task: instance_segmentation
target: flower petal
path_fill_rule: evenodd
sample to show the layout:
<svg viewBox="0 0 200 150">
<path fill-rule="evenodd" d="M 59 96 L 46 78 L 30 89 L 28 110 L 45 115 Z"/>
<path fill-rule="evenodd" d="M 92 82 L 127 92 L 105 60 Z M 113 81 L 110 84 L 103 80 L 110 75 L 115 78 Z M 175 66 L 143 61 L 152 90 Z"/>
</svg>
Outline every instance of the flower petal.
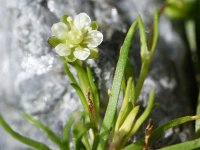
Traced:
<svg viewBox="0 0 200 150">
<path fill-rule="evenodd" d="M 79 47 L 75 49 L 74 53 L 73 53 L 76 58 L 80 60 L 86 60 L 90 54 L 90 50 L 87 48 L 85 48 Z"/>
<path fill-rule="evenodd" d="M 88 32 L 88 34 L 84 39 L 84 43 L 85 43 L 89 46 L 87 47 L 93 48 L 97 47 L 99 44 L 100 46 L 100 44 L 103 40 L 103 34 L 101 32 L 94 30 L 90 30 L 92 31 Z"/>
<path fill-rule="evenodd" d="M 64 39 L 66 36 L 68 31 L 68 27 L 65 23 L 61 22 L 54 24 L 53 25 L 51 29 L 53 36 L 55 36 L 59 38 L 60 39 Z"/>
<path fill-rule="evenodd" d="M 56 46 L 55 49 L 56 53 L 60 56 L 66 56 L 70 55 L 71 51 L 65 44 L 60 44 Z"/>
<path fill-rule="evenodd" d="M 90 27 L 91 21 L 90 17 L 85 13 L 81 13 L 77 15 L 76 15 L 74 19 L 74 24 L 77 29 L 81 29 L 82 30 L 86 29 Z"/>
</svg>

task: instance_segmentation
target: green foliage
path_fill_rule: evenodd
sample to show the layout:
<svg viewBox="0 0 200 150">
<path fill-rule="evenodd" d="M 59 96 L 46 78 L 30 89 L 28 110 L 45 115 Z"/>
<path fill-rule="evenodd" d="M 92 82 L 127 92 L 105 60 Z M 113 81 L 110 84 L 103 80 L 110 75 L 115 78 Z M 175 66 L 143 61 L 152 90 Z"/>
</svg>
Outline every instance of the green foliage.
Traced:
<svg viewBox="0 0 200 150">
<path fill-rule="evenodd" d="M 159 150 L 198 150 L 200 147 L 200 139 L 199 138 L 191 141 L 189 141 L 178 144 L 173 145 L 162 148 Z"/>
<path fill-rule="evenodd" d="M 48 146 L 42 143 L 26 137 L 24 136 L 23 136 L 12 129 L 5 121 L 1 115 L 0 116 L 0 124 L 4 129 L 6 131 L 13 137 L 19 141 L 25 144 L 38 150 L 51 150 Z"/>
<path fill-rule="evenodd" d="M 187 122 L 196 120 L 200 119 L 200 116 L 187 116 L 179 118 L 172 120 L 171 120 L 168 122 L 158 127 L 157 129 L 153 130 L 150 141 L 153 142 L 159 138 L 160 136 L 164 134 L 164 132 L 171 128 L 175 127 L 176 126 Z"/>
<path fill-rule="evenodd" d="M 195 127 L 196 137 L 198 137 L 199 139 L 200 135 L 200 120 L 196 120 L 195 123 Z M 200 116 L 200 90 L 199 88 L 199 93 L 197 105 L 196 111 L 196 115 Z"/>
<path fill-rule="evenodd" d="M 165 11 L 171 18 L 178 19 L 188 19 L 192 17 L 193 17 L 196 3 L 197 0 L 166 0 L 167 9 L 166 7 Z"/>
<path fill-rule="evenodd" d="M 93 95 L 94 100 L 93 100 L 95 111 L 96 111 L 97 119 L 99 119 L 100 108 L 100 104 L 99 93 L 96 85 L 93 78 L 91 70 L 89 66 L 87 66 L 87 72 L 88 78 L 91 88 Z"/>
<path fill-rule="evenodd" d="M 171 120 L 164 124 L 153 130 L 150 138 L 150 143 L 152 144 L 154 142 L 160 137 L 169 129 L 181 124 L 192 121 L 197 120 L 199 120 L 200 118 L 200 116 L 187 116 L 179 118 L 172 120 Z M 141 139 L 136 142 L 136 143 L 128 145 L 128 146 L 123 149 L 124 150 L 141 149 L 144 145 L 144 138 Z"/>
<path fill-rule="evenodd" d="M 89 114 L 88 105 L 87 106 L 87 101 L 84 94 L 79 86 L 75 84 L 71 83 L 71 85 L 76 91 L 76 92 L 78 95 L 81 101 L 83 107 L 86 113 Z"/>
<path fill-rule="evenodd" d="M 47 134 L 47 135 L 52 142 L 53 142 L 60 147 L 61 150 L 64 150 L 65 149 L 63 143 L 57 135 L 50 129 L 45 125 L 38 120 L 33 118 L 33 117 L 25 113 L 23 115 L 25 118 L 26 119 L 32 123 L 37 127 Z"/>
<path fill-rule="evenodd" d="M 78 85 L 78 84 L 75 78 L 69 69 L 68 65 L 66 61 L 64 61 L 64 70 L 66 74 L 67 74 L 70 79 L 72 83 Z"/>
<path fill-rule="evenodd" d="M 63 134 L 63 142 L 65 146 L 65 148 L 66 150 L 70 150 L 70 134 L 71 128 L 73 124 L 78 117 L 82 117 L 84 114 L 85 113 L 81 112 L 78 111 L 74 113 L 67 122 L 64 127 Z"/>
</svg>

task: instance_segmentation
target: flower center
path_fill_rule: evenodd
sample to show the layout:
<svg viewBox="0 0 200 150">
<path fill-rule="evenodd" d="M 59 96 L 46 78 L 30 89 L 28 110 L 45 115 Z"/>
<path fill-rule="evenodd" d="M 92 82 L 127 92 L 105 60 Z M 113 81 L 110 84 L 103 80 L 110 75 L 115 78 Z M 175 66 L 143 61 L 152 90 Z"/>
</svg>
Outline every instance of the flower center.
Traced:
<svg viewBox="0 0 200 150">
<path fill-rule="evenodd" d="M 67 39 L 70 43 L 76 45 L 80 44 L 83 40 L 83 35 L 81 31 L 74 29 L 72 29 L 68 34 Z"/>
</svg>

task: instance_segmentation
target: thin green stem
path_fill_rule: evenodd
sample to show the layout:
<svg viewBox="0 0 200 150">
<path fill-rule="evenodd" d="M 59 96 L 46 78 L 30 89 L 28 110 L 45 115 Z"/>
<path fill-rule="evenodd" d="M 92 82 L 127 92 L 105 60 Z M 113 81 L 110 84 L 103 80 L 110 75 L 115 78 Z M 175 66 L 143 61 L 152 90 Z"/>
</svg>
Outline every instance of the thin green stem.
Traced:
<svg viewBox="0 0 200 150">
<path fill-rule="evenodd" d="M 79 84 L 77 82 L 73 75 L 69 69 L 69 68 L 66 61 L 64 61 L 64 70 L 66 74 L 67 74 L 71 81 L 73 83 L 77 85 Z"/>
<path fill-rule="evenodd" d="M 135 104 L 135 102 L 138 98 L 142 88 L 144 81 L 146 78 L 147 74 L 149 70 L 149 65 L 150 65 L 149 61 L 144 61 L 142 65 L 139 78 L 135 89 L 134 102 Z"/>
</svg>

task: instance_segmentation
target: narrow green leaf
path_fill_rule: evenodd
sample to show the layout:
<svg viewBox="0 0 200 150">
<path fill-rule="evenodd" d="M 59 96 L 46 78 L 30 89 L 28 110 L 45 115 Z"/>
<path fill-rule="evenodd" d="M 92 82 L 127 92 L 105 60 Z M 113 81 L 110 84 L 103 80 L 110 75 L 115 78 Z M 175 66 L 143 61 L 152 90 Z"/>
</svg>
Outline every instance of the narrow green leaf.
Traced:
<svg viewBox="0 0 200 150">
<path fill-rule="evenodd" d="M 132 77 L 134 80 L 134 67 L 131 62 L 129 58 L 127 61 L 125 72 L 125 80 L 127 81 L 129 77 Z"/>
<path fill-rule="evenodd" d="M 197 139 L 185 142 L 178 144 L 173 145 L 161 148 L 159 149 L 162 150 L 196 150 L 200 149 L 200 138 Z"/>
<path fill-rule="evenodd" d="M 122 112 L 121 120 L 120 121 L 118 126 L 117 126 L 115 130 L 118 130 L 119 128 L 122 124 L 126 118 L 127 116 L 133 108 L 133 106 L 131 102 L 130 103 L 129 101 L 127 106 L 125 110 L 124 108 L 124 112 Z M 118 123 L 117 121 L 116 126 Z"/>
<path fill-rule="evenodd" d="M 130 132 L 132 127 L 133 127 L 134 122 L 135 124 L 135 119 L 138 113 L 140 106 L 135 106 L 128 115 L 119 129 L 119 132 L 123 134 L 123 136 L 124 136 Z"/>
<path fill-rule="evenodd" d="M 19 141 L 29 146 L 39 150 L 51 150 L 48 146 L 42 143 L 31 139 L 24 136 L 23 136 L 12 129 L 5 121 L 1 115 L 0 116 L 0 124 L 4 129 L 5 130 L 13 137 Z"/>
<path fill-rule="evenodd" d="M 200 116 L 187 116 L 179 118 L 172 120 L 171 120 L 168 122 L 162 125 L 156 129 L 152 131 L 151 137 L 150 140 L 151 143 L 158 139 L 160 136 L 164 134 L 164 132 L 171 128 L 175 127 L 176 126 L 190 121 L 199 120 L 200 118 Z"/>
<path fill-rule="evenodd" d="M 70 118 L 67 122 L 64 127 L 63 134 L 63 139 L 64 143 L 65 143 L 69 144 L 69 140 L 70 130 L 72 126 L 72 125 L 77 118 L 77 117 L 81 117 L 85 114 L 83 112 L 77 111 L 79 112 L 75 112 Z M 68 149 L 69 150 L 69 147 L 67 147 Z"/>
<path fill-rule="evenodd" d="M 123 115 L 124 113 L 126 109 L 127 111 L 127 106 L 129 101 L 132 99 L 131 96 L 132 89 L 133 83 L 132 84 L 133 79 L 131 77 L 128 79 L 127 88 L 126 86 L 125 96 L 123 100 L 121 108 L 118 116 L 115 128 L 115 130 L 118 130 L 121 125 L 125 119 L 126 116 L 124 116 Z M 124 117 L 123 119 L 122 116 Z"/>
<path fill-rule="evenodd" d="M 196 137 L 200 137 L 200 120 L 196 120 L 195 123 L 195 127 Z M 199 93 L 197 105 L 196 111 L 196 115 L 200 116 L 200 90 L 199 88 Z"/>
<path fill-rule="evenodd" d="M 91 150 L 91 147 L 88 140 L 87 135 L 87 130 L 88 132 L 90 128 L 91 129 L 95 128 L 95 125 L 91 123 L 88 123 L 84 124 L 84 123 L 79 121 L 78 123 L 77 121 L 73 128 L 73 139 L 75 143 L 76 146 L 75 146 L 77 150 L 78 150 L 83 148 L 79 146 L 82 146 L 82 139 L 84 142 L 84 148 L 85 146 L 87 150 Z"/>
<path fill-rule="evenodd" d="M 48 40 L 48 42 L 51 46 L 55 47 L 62 42 L 61 40 L 53 36 L 54 37 L 50 37 Z"/>
<path fill-rule="evenodd" d="M 76 145 L 76 146 L 75 150 L 87 150 L 86 146 L 84 144 L 81 140 L 77 140 Z"/>
<path fill-rule="evenodd" d="M 78 85 L 72 83 L 71 86 L 75 89 L 77 94 L 78 94 L 81 101 L 83 107 L 86 113 L 89 114 L 89 112 L 86 98 L 81 89 Z"/>
<path fill-rule="evenodd" d="M 82 138 L 85 132 L 86 132 L 86 128 L 84 127 L 83 123 L 79 121 L 80 122 L 77 122 L 75 123 L 73 128 L 72 135 L 75 146 L 75 150 L 79 150 L 81 149 L 85 150 L 87 149 L 83 142 L 82 143 Z"/>
<path fill-rule="evenodd" d="M 190 49 L 193 54 L 197 49 L 197 45 L 196 36 L 197 36 L 196 33 L 197 35 L 196 31 L 195 22 L 194 20 L 189 20 L 185 22 L 185 29 L 186 35 Z"/>
<path fill-rule="evenodd" d="M 138 81 L 135 88 L 135 92 L 133 100 L 133 102 L 134 104 L 137 100 L 140 94 L 141 90 L 143 86 L 143 84 L 145 80 L 149 70 L 150 62 L 148 61 L 144 61 L 142 64 L 142 65 Z"/>
<path fill-rule="evenodd" d="M 153 39 L 148 39 L 149 43 L 149 45 L 150 55 L 148 59 L 142 59 L 145 61 L 143 61 L 139 77 L 135 90 L 135 94 L 134 101 L 137 101 L 139 95 L 143 85 L 144 81 L 146 78 L 147 74 L 149 70 L 150 65 L 152 61 L 154 55 L 155 49 L 157 43 L 158 37 L 158 15 L 157 11 L 155 11 L 154 16 L 154 21 L 153 32 L 153 36 L 148 37 Z M 141 24 L 143 24 L 140 20 L 140 28 L 141 28 L 145 27 Z M 145 34 L 142 32 L 144 32 L 143 29 L 140 29 L 143 34 Z M 145 36 L 143 35 L 143 38 L 142 38 L 144 41 Z"/>
<path fill-rule="evenodd" d="M 157 9 L 156 11 L 155 9 L 154 16 L 153 31 L 153 40 L 151 45 L 152 45 L 150 48 L 151 56 L 152 54 L 151 58 L 151 60 L 154 54 L 155 49 L 157 44 L 159 31 L 158 22 L 159 21 Z"/>
<path fill-rule="evenodd" d="M 143 85 L 144 81 L 146 78 L 149 68 L 150 63 L 149 61 L 150 57 L 150 53 L 147 47 L 147 41 L 146 36 L 144 23 L 143 22 L 141 16 L 138 17 L 138 21 L 140 36 L 140 42 L 141 48 L 140 52 L 142 63 L 141 71 L 140 72 L 138 81 L 136 85 L 134 99 L 133 98 L 134 103 L 136 102 L 138 98 Z"/>
<path fill-rule="evenodd" d="M 142 150 L 143 146 L 144 146 L 144 142 L 140 143 L 136 142 L 136 143 L 131 144 L 122 149 L 123 150 Z"/>
<path fill-rule="evenodd" d="M 138 23 L 140 35 L 140 44 L 141 50 L 140 50 L 142 62 L 143 61 L 146 59 L 149 59 L 149 52 L 147 46 L 147 41 L 146 37 L 145 28 L 144 24 L 140 15 L 139 15 L 138 19 Z"/>
<path fill-rule="evenodd" d="M 139 106 L 135 106 L 130 112 L 125 119 L 123 123 L 119 129 L 120 130 L 116 131 L 112 139 L 112 141 L 110 145 L 112 147 L 114 148 L 112 149 L 118 148 L 116 149 L 121 149 L 121 148 L 123 145 L 124 140 L 126 136 L 131 130 L 131 129 L 133 126 L 135 122 L 135 119 L 138 113 L 140 107 Z"/>
<path fill-rule="evenodd" d="M 126 86 L 126 78 L 124 74 L 122 81 L 121 88 L 121 89 L 123 93 L 123 96 L 125 96 Z"/>
<path fill-rule="evenodd" d="M 24 118 L 32 123 L 37 127 L 47 134 L 47 135 L 52 142 L 53 142 L 61 148 L 59 149 L 64 149 L 63 144 L 60 138 L 50 129 L 45 125 L 38 120 L 29 115 L 25 113 L 23 113 Z"/>
<path fill-rule="evenodd" d="M 64 127 L 63 134 L 63 142 L 65 146 L 66 150 L 70 150 L 70 139 L 69 141 L 70 137 L 70 130 L 73 124 L 78 117 L 81 118 L 84 114 L 84 112 L 83 112 L 77 111 L 79 112 L 75 112 L 70 118 L 67 122 Z"/>
<path fill-rule="evenodd" d="M 175 19 L 180 19 L 184 20 L 189 19 L 194 17 L 194 13 L 197 11 L 193 11 L 197 9 L 194 9 L 199 7 L 196 7 L 197 1 L 198 0 L 177 0 L 179 1 L 175 0 L 166 0 L 166 3 L 165 1 L 167 8 L 166 6 L 165 12 L 170 18 Z"/>
<path fill-rule="evenodd" d="M 200 119 L 200 116 L 187 116 L 179 118 L 172 120 L 171 120 L 164 124 L 158 127 L 158 128 L 153 130 L 151 135 L 150 142 L 151 144 L 164 134 L 164 132 L 165 132 L 169 129 L 181 124 L 191 121 L 198 120 Z M 135 148 L 139 149 L 143 149 L 142 148 L 144 145 L 144 138 L 142 138 L 140 139 L 135 143 L 129 145 L 124 148 L 123 150 L 131 150 Z"/>
<path fill-rule="evenodd" d="M 97 150 L 98 143 L 100 139 L 100 138 L 99 134 L 96 134 L 94 140 L 93 144 L 92 145 L 92 150 Z"/>
<path fill-rule="evenodd" d="M 130 137 L 134 135 L 138 130 L 150 114 L 154 106 L 154 99 L 155 97 L 154 90 L 151 90 L 149 96 L 148 104 L 145 110 L 141 116 L 137 119 L 132 129 L 125 139 L 124 140 L 122 146 L 122 147 L 126 144 Z"/>
<path fill-rule="evenodd" d="M 122 80 L 124 73 L 126 64 L 128 57 L 128 53 L 132 43 L 132 41 L 135 31 L 137 25 L 137 21 L 135 21 L 130 28 L 125 39 L 120 51 L 119 59 L 117 64 L 113 82 L 111 93 L 111 96 L 110 96 L 107 108 L 103 122 L 100 133 L 100 142 L 97 149 L 100 150 L 106 149 L 105 148 L 105 146 L 107 142 L 109 136 L 109 132 L 113 124 L 114 119 L 117 107 L 118 100 L 121 87 Z"/>
</svg>

